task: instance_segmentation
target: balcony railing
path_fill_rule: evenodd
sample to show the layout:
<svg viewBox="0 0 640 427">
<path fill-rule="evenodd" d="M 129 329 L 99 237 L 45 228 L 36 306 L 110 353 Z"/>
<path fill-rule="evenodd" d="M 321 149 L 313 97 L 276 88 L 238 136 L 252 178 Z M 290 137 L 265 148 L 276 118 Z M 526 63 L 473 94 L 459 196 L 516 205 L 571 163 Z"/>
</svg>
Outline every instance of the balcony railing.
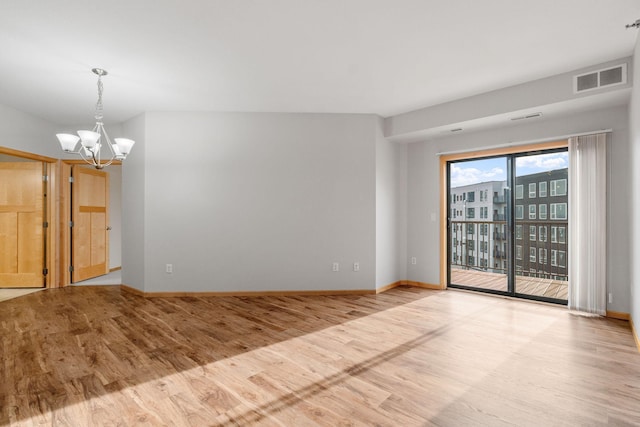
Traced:
<svg viewBox="0 0 640 427">
<path fill-rule="evenodd" d="M 520 276 L 565 281 L 567 280 L 567 246 L 568 238 L 566 221 L 547 220 L 531 221 L 516 220 L 516 225 L 521 227 L 515 237 L 514 251 L 516 275 Z M 508 261 L 507 252 L 507 235 L 504 231 L 506 225 L 505 221 L 488 221 L 452 221 L 450 234 L 451 262 L 451 268 L 506 274 Z M 503 215 L 493 215 L 499 217 Z"/>
<path fill-rule="evenodd" d="M 502 214 L 495 213 L 494 212 L 493 217 L 494 222 L 499 221 L 505 221 L 506 219 L 506 215 Z"/>
<path fill-rule="evenodd" d="M 505 198 L 504 196 L 494 196 L 493 199 L 493 203 L 496 204 L 504 204 L 506 203 Z"/>
<path fill-rule="evenodd" d="M 500 232 L 494 231 L 493 236 L 494 240 L 506 240 L 506 233 L 502 232 Z"/>
</svg>

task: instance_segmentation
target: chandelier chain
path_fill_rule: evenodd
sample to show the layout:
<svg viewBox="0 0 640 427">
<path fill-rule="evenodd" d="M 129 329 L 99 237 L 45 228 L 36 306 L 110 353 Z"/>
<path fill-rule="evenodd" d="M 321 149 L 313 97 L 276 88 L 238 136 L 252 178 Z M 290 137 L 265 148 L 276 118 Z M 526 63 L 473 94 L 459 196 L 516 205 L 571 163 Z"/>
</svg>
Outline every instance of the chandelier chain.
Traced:
<svg viewBox="0 0 640 427">
<path fill-rule="evenodd" d="M 98 120 L 102 120 L 103 116 L 103 106 L 102 99 L 103 89 L 103 85 L 101 80 L 101 76 L 99 73 L 98 78 L 98 83 L 97 81 L 98 90 L 98 100 L 96 104 L 95 113 L 95 119 Z"/>
</svg>

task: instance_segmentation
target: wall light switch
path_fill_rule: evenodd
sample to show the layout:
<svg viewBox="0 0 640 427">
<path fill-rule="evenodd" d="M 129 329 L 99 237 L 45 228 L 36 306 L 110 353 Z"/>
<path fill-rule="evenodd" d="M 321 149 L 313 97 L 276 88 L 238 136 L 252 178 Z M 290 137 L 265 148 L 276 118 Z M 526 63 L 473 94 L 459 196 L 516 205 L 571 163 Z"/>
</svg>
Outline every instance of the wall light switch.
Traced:
<svg viewBox="0 0 640 427">
<path fill-rule="evenodd" d="M 411 257 L 411 263 L 412 265 L 416 265 L 417 264 L 417 260 L 416 257 Z"/>
<path fill-rule="evenodd" d="M 360 267 L 359 262 L 354 262 L 353 265 L 353 270 L 354 272 L 358 272 L 360 269 Z"/>
<path fill-rule="evenodd" d="M 334 272 L 338 272 L 339 270 L 339 264 L 338 262 L 334 262 L 332 266 L 332 271 Z"/>
<path fill-rule="evenodd" d="M 166 264 L 166 273 L 171 274 L 173 272 L 173 268 L 172 264 Z"/>
</svg>

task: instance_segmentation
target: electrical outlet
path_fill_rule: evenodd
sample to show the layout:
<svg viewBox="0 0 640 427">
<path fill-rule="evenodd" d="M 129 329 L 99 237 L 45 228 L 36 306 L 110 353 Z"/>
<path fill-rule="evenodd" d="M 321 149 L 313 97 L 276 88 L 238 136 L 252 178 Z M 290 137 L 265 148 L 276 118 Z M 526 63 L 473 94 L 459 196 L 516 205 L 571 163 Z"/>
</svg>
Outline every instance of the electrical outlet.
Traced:
<svg viewBox="0 0 640 427">
<path fill-rule="evenodd" d="M 338 262 L 334 262 L 332 266 L 332 271 L 334 272 L 338 272 L 339 270 L 339 264 Z"/>
<path fill-rule="evenodd" d="M 171 264 L 166 264 L 166 273 L 169 274 L 173 273 L 173 265 Z"/>
<path fill-rule="evenodd" d="M 417 263 L 417 258 L 415 257 L 411 257 L 411 263 L 412 265 L 416 265 Z"/>
<path fill-rule="evenodd" d="M 354 262 L 353 265 L 353 270 L 354 272 L 358 272 L 360 269 L 360 267 L 359 262 Z"/>
</svg>

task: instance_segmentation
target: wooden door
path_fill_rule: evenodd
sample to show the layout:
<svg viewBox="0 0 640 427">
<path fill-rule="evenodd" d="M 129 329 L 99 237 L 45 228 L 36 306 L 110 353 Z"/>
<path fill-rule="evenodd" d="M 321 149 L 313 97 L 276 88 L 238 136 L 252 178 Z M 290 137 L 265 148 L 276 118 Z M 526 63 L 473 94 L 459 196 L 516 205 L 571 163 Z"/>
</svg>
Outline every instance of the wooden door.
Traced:
<svg viewBox="0 0 640 427">
<path fill-rule="evenodd" d="M 43 271 L 45 264 L 44 235 L 44 207 L 43 164 L 39 162 L 0 162 L 0 288 L 17 287 L 44 287 Z"/>
<path fill-rule="evenodd" d="M 108 208 L 109 195 L 108 176 L 107 172 L 75 166 L 73 170 L 72 199 L 72 264 L 73 268 L 72 277 L 72 282 L 82 281 L 108 273 L 108 253 L 109 249 L 108 228 Z"/>
</svg>

